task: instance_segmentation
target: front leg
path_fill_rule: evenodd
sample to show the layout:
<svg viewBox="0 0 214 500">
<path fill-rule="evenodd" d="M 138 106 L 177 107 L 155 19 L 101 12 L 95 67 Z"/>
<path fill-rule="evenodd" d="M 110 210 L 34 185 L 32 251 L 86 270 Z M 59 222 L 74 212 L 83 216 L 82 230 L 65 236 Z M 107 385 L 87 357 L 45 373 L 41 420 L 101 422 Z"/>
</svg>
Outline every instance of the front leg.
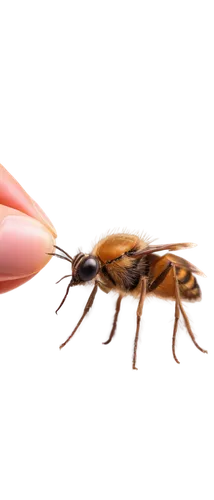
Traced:
<svg viewBox="0 0 214 500">
<path fill-rule="evenodd" d="M 136 364 L 137 348 L 139 335 L 140 323 L 142 314 L 143 306 L 146 294 L 146 281 L 147 281 L 145 277 L 141 278 L 141 288 L 140 297 L 137 310 L 137 324 L 135 337 L 134 346 L 132 369 L 137 369 Z"/>
<path fill-rule="evenodd" d="M 112 339 L 115 333 L 117 324 L 118 314 L 119 316 L 120 307 L 123 296 L 121 295 L 119 295 L 116 304 L 116 308 L 113 323 L 112 329 L 109 337 L 107 341 L 102 343 L 105 345 L 106 345 L 111 342 Z"/>
<path fill-rule="evenodd" d="M 69 342 L 71 342 L 77 333 L 80 333 L 80 330 L 85 322 L 89 319 L 93 311 L 94 307 L 94 303 L 99 290 L 99 289 L 96 283 L 95 284 L 91 291 L 87 301 L 84 308 L 83 309 L 78 320 L 74 326 L 73 330 L 69 333 L 68 337 L 65 338 L 58 346 L 58 351 L 61 352 Z"/>
<path fill-rule="evenodd" d="M 53 309 L 54 314 L 58 315 L 61 310 L 68 300 L 72 291 L 73 283 L 73 281 L 70 281 L 68 285 L 66 287 L 63 294 L 54 310 Z M 58 281 L 60 283 L 61 281 L 61 277 Z M 64 275 L 63 279 L 63 281 L 65 277 Z"/>
</svg>

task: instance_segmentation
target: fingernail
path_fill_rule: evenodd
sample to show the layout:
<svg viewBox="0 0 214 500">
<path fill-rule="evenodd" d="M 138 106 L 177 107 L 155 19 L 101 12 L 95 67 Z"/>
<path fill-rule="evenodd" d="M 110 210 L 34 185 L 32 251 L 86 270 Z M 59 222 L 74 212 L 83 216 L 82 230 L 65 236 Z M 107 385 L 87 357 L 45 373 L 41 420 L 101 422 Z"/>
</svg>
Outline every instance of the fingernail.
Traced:
<svg viewBox="0 0 214 500">
<path fill-rule="evenodd" d="M 47 216 L 44 212 L 39 206 L 26 192 L 11 174 L 0 164 L 0 199 L 1 204 L 15 209 L 29 216 L 37 219 L 47 227 L 53 235 L 54 237 L 58 237 L 56 231 L 53 225 Z"/>
<path fill-rule="evenodd" d="M 53 251 L 54 238 L 50 232 L 38 221 L 28 216 L 10 215 L 4 218 L 0 225 L 0 281 L 15 279 L 28 276 L 38 272 L 47 264 L 51 257 L 46 253 Z"/>
<path fill-rule="evenodd" d="M 35 210 L 37 214 L 39 219 L 44 222 L 44 223 L 51 232 L 56 239 L 59 238 L 59 232 L 58 230 L 45 210 L 40 203 L 31 196 L 30 198 Z"/>
</svg>

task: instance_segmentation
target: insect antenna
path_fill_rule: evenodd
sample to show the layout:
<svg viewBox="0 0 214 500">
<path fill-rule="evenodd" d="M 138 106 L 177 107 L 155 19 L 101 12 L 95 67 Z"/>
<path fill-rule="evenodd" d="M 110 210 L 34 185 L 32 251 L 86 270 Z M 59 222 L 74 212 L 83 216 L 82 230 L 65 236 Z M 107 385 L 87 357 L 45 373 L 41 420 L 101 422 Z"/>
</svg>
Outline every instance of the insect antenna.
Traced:
<svg viewBox="0 0 214 500">
<path fill-rule="evenodd" d="M 49 252 L 46 254 L 50 255 L 55 256 L 62 259 L 66 260 L 71 263 L 73 262 L 73 259 L 69 254 L 59 247 L 55 245 L 54 246 L 54 247 L 62 252 L 66 255 L 66 257 L 55 253 L 51 253 Z"/>
</svg>

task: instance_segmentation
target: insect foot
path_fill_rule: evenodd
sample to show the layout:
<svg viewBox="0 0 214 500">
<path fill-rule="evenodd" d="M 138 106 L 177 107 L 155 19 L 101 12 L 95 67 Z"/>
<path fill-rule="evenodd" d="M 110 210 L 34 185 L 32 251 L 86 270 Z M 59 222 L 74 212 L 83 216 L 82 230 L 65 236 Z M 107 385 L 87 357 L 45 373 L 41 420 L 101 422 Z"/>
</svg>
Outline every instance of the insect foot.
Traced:
<svg viewBox="0 0 214 500">
<path fill-rule="evenodd" d="M 183 360 L 179 358 L 178 354 L 171 354 L 171 358 L 170 358 L 173 363 L 176 363 L 174 364 L 180 367 L 183 362 Z"/>
<path fill-rule="evenodd" d="M 207 358 L 210 354 L 210 353 L 209 349 L 208 349 L 204 347 L 200 346 L 197 350 L 199 350 L 199 351 L 202 355 L 203 356 L 207 356 Z"/>
<path fill-rule="evenodd" d="M 137 364 L 132 363 L 131 367 L 131 371 L 134 372 L 138 373 L 140 369 L 139 364 L 138 366 L 138 362 Z"/>
</svg>

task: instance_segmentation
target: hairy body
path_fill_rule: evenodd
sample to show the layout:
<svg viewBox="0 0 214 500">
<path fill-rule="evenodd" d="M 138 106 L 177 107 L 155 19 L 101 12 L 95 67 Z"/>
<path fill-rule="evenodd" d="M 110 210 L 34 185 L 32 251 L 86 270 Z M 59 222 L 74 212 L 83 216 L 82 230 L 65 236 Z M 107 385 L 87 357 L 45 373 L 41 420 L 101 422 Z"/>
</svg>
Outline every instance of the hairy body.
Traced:
<svg viewBox="0 0 214 500">
<path fill-rule="evenodd" d="M 67 288 L 66 293 L 56 312 L 61 308 L 71 287 L 89 282 L 95 284 L 93 289 L 80 319 L 72 333 L 60 347 L 64 347 L 74 334 L 93 304 L 98 288 L 107 293 L 114 290 L 118 295 L 112 329 L 109 338 L 105 344 L 111 341 L 115 333 L 121 302 L 124 296 L 131 295 L 138 299 L 137 318 L 132 367 L 136 370 L 136 358 L 140 324 L 144 302 L 147 295 L 154 295 L 163 299 L 170 299 L 175 301 L 175 316 L 172 343 L 173 354 L 175 361 L 179 363 L 175 353 L 175 342 L 179 318 L 181 313 L 188 332 L 195 346 L 202 352 L 207 352 L 198 345 L 192 332 L 188 318 L 182 306 L 182 300 L 195 301 L 201 299 L 201 292 L 194 274 L 204 274 L 198 269 L 185 259 L 170 253 L 160 256 L 156 252 L 167 250 L 177 250 L 194 246 L 189 243 L 158 245 L 150 245 L 148 241 L 133 234 L 121 233 L 110 235 L 100 240 L 94 247 L 90 254 L 79 253 L 73 258 L 59 247 L 55 247 L 64 253 L 64 256 L 58 254 L 54 255 L 69 261 L 72 265 L 72 278 Z"/>
</svg>

